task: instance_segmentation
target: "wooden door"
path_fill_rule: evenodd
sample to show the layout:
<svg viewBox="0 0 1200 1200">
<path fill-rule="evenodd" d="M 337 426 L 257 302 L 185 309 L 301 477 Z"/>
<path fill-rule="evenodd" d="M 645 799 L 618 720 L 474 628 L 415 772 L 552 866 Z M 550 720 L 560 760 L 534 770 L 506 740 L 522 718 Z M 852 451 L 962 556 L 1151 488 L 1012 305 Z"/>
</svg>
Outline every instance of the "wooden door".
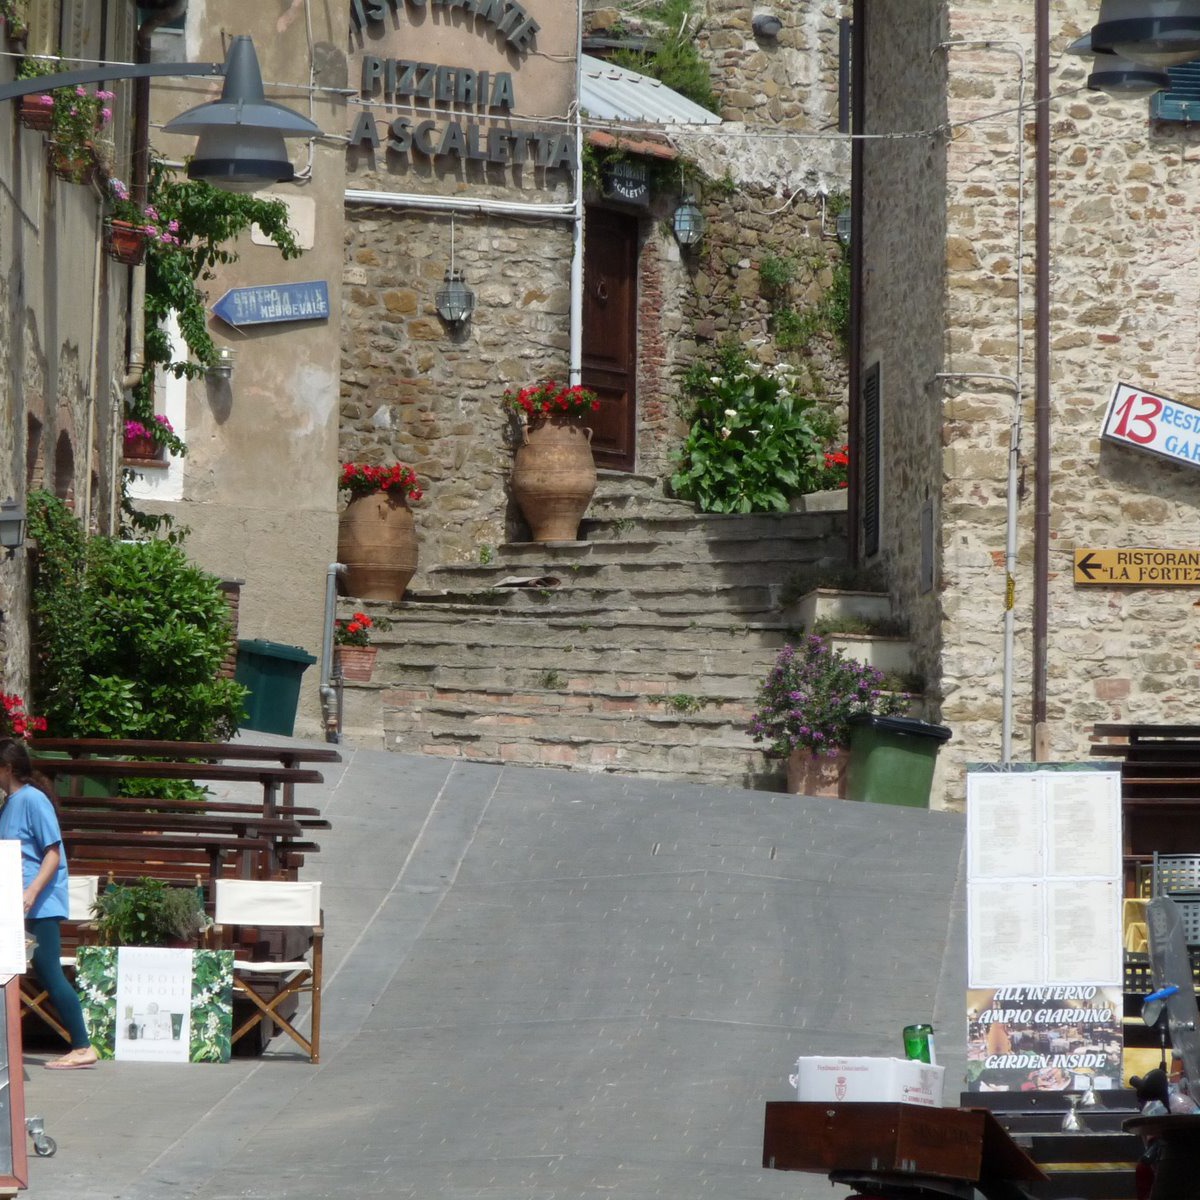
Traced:
<svg viewBox="0 0 1200 1200">
<path fill-rule="evenodd" d="M 638 219 L 608 210 L 588 208 L 585 221 L 582 383 L 602 398 L 602 407 L 589 422 L 593 429 L 592 449 L 598 467 L 627 471 L 634 470 L 636 453 L 636 400 Z"/>
</svg>

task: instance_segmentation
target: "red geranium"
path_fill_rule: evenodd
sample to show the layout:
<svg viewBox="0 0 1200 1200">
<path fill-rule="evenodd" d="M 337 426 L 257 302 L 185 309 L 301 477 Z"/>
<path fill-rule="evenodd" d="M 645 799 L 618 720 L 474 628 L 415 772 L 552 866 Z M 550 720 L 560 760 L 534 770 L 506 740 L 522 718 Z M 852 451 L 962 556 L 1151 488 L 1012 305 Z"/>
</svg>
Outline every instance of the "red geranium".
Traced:
<svg viewBox="0 0 1200 1200">
<path fill-rule="evenodd" d="M 398 463 L 388 467 L 351 463 L 343 464 L 338 488 L 351 492 L 351 496 L 363 496 L 378 492 L 400 495 L 409 500 L 419 501 L 423 495 L 415 473 L 411 468 Z"/>
<path fill-rule="evenodd" d="M 581 386 L 570 386 L 551 379 L 541 383 L 515 391 L 510 389 L 504 393 L 504 405 L 512 411 L 522 411 L 530 421 L 556 415 L 573 416 L 600 409 L 600 401 L 594 392 Z"/>
<path fill-rule="evenodd" d="M 840 449 L 824 451 L 824 473 L 820 482 L 821 489 L 827 489 L 837 488 L 844 489 L 848 487 L 849 445 L 842 445 Z"/>
<path fill-rule="evenodd" d="M 28 739 L 34 732 L 44 732 L 47 728 L 47 723 L 44 717 L 32 716 L 25 711 L 25 701 L 20 695 L 0 693 L 0 704 L 3 708 L 3 714 L 0 718 L 0 735 L 23 739 Z"/>
<path fill-rule="evenodd" d="M 342 645 L 366 647 L 369 643 L 369 631 L 373 624 L 372 620 L 367 614 L 360 612 L 355 612 L 350 620 L 336 620 L 334 635 L 335 644 Z"/>
</svg>

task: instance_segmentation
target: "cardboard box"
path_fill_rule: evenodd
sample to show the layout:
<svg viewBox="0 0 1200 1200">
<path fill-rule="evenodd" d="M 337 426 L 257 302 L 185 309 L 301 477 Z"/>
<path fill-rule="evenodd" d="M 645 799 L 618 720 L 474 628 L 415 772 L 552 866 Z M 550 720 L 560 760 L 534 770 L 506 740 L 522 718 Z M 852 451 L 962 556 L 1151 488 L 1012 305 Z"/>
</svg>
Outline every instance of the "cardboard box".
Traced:
<svg viewBox="0 0 1200 1200">
<path fill-rule="evenodd" d="M 844 1103 L 878 1103 L 897 1102 L 932 1107 L 942 1107 L 944 1068 L 920 1062 L 893 1058 L 812 1056 L 798 1058 L 796 1065 L 796 1074 L 790 1077 L 800 1101 L 834 1101 Z"/>
</svg>

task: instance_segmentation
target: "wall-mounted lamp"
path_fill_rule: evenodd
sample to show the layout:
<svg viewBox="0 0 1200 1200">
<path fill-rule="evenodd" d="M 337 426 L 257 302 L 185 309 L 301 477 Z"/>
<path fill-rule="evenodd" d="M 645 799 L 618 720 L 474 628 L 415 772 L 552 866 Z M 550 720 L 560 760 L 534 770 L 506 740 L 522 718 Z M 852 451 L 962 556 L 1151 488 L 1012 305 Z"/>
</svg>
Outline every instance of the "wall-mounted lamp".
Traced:
<svg viewBox="0 0 1200 1200">
<path fill-rule="evenodd" d="M 847 209 L 839 213 L 836 218 L 836 235 L 841 245 L 849 245 L 851 241 L 853 228 L 853 220 L 851 211 Z"/>
<path fill-rule="evenodd" d="M 436 292 L 435 305 L 438 313 L 448 324 L 455 325 L 466 321 L 471 315 L 475 306 L 475 294 L 465 283 L 462 272 L 449 268 L 445 274 L 444 285 Z"/>
<path fill-rule="evenodd" d="M 10 497 L 0 503 L 0 549 L 4 550 L 7 558 L 11 558 L 16 550 L 24 544 L 26 514 L 25 510 L 14 498 Z"/>
<path fill-rule="evenodd" d="M 214 361 L 206 370 L 206 374 L 211 378 L 227 381 L 231 378 L 237 353 L 233 348 L 226 346 L 221 346 L 216 349 Z"/>
<path fill-rule="evenodd" d="M 1111 51 L 1139 65 L 1163 69 L 1200 57 L 1200 0 L 1102 0 L 1097 22 L 1090 31 L 1092 45 L 1097 52 Z"/>
<path fill-rule="evenodd" d="M 701 241 L 704 233 L 706 222 L 703 214 L 690 194 L 685 194 L 673 215 L 673 229 L 676 240 L 683 248 L 693 247 Z"/>
<path fill-rule="evenodd" d="M 773 40 L 777 38 L 782 29 L 782 21 L 772 14 L 763 13 L 753 17 L 752 28 L 756 37 L 766 40 Z"/>
<path fill-rule="evenodd" d="M 1112 51 L 1096 49 L 1092 43 L 1092 36 L 1090 32 L 1067 46 L 1067 53 L 1083 56 L 1093 56 L 1093 69 L 1087 80 L 1087 89 L 1129 95 L 1142 95 L 1170 89 L 1171 81 L 1167 71 L 1136 63 Z"/>
</svg>

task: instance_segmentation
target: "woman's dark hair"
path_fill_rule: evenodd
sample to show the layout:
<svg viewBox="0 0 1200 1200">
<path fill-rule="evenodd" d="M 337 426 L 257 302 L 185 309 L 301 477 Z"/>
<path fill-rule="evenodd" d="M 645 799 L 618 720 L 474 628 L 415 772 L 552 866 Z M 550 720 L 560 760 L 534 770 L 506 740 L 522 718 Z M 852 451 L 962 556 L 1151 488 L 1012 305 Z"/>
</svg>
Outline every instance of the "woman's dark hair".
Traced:
<svg viewBox="0 0 1200 1200">
<path fill-rule="evenodd" d="M 28 749 L 24 742 L 10 738 L 0 739 L 0 762 L 12 769 L 16 778 L 22 782 L 28 782 L 32 775 L 32 764 Z"/>
</svg>

